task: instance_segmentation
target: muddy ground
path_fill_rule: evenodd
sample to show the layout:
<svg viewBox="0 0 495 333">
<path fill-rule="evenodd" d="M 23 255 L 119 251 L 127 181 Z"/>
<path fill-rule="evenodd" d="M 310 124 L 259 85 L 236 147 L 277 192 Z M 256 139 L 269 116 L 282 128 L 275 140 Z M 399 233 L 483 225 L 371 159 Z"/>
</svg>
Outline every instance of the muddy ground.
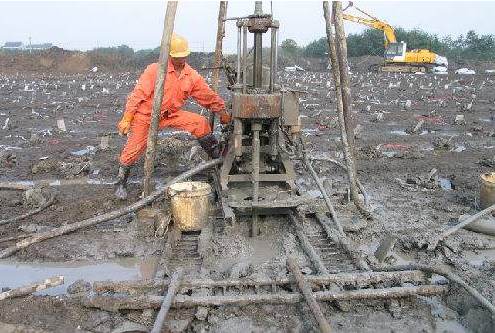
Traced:
<svg viewBox="0 0 495 333">
<path fill-rule="evenodd" d="M 441 265 L 463 276 L 486 297 L 492 299 L 494 237 L 463 230 L 448 238 L 439 251 L 428 253 L 424 247 L 433 234 L 446 225 L 456 224 L 461 214 L 472 214 L 479 209 L 479 175 L 495 168 L 495 77 L 490 75 L 380 74 L 369 73 L 358 62 L 351 68 L 353 107 L 356 124 L 356 154 L 359 177 L 370 196 L 376 219 L 349 236 L 365 257 L 370 256 L 387 233 L 399 237 L 393 253 L 386 261 L 390 264 L 410 261 Z M 42 212 L 22 221 L 0 226 L 1 248 L 14 244 L 4 238 L 38 232 L 91 217 L 129 204 L 137 200 L 141 191 L 142 159 L 132 172 L 129 198 L 123 202 L 114 199 L 111 182 L 115 180 L 119 153 L 126 139 L 117 136 L 116 125 L 122 115 L 127 95 L 132 89 L 140 72 L 135 70 L 128 72 L 85 72 L 71 75 L 54 72 L 0 74 L 0 181 L 36 185 L 37 192 L 0 190 L 0 220 L 18 216 L 36 207 L 52 193 L 56 195 L 56 203 Z M 129 279 L 108 263 L 122 264 L 123 260 L 133 259 L 131 278 L 150 277 L 141 264 L 160 255 L 165 240 L 146 233 L 133 214 L 89 228 L 33 245 L 0 262 L 0 286 L 12 288 L 21 285 L 29 271 L 23 268 L 36 266 L 37 271 L 75 262 L 72 283 L 79 274 L 88 281 L 101 279 L 115 271 L 114 280 Z M 322 305 L 334 330 L 341 332 L 493 332 L 494 326 L 487 312 L 460 289 L 454 288 L 443 298 L 411 298 L 401 300 L 398 309 L 383 301 L 353 302 L 346 313 L 329 304 Z M 213 250 L 207 259 L 210 277 L 217 278 L 231 276 L 239 263 L 248 263 L 243 275 L 286 275 L 285 257 L 291 253 L 310 274 L 311 266 L 301 249 L 288 221 L 279 218 L 262 220 L 262 236 L 255 240 L 249 238 L 246 220 L 222 229 L 213 240 Z M 40 295 L 0 301 L 0 322 L 34 328 L 56 332 L 90 331 L 111 332 L 127 322 L 129 315 L 84 308 L 61 289 L 58 295 Z M 280 82 L 304 92 L 300 98 L 304 140 L 314 155 L 341 158 L 333 85 L 330 72 L 280 73 Z M 316 331 L 316 326 L 306 305 L 211 308 L 205 320 L 188 319 L 183 323 L 181 311 L 172 311 L 170 325 L 184 325 L 190 331 L 232 332 L 237 331 Z M 192 153 L 197 143 L 185 133 L 166 131 L 161 133 L 154 178 L 161 183 L 198 163 L 205 155 Z M 358 219 L 358 212 L 345 200 L 346 174 L 327 162 L 314 162 L 319 175 L 331 179 L 335 190 L 334 199 L 340 202 L 336 211 Z M 302 168 L 296 164 L 301 190 L 313 193 L 316 188 Z M 190 111 L 203 112 L 191 101 L 185 108 Z M 83 274 L 93 265 L 101 268 L 93 275 Z M 221 95 L 227 100 L 228 91 L 222 86 Z M 56 124 L 63 120 L 65 127 Z"/>
</svg>

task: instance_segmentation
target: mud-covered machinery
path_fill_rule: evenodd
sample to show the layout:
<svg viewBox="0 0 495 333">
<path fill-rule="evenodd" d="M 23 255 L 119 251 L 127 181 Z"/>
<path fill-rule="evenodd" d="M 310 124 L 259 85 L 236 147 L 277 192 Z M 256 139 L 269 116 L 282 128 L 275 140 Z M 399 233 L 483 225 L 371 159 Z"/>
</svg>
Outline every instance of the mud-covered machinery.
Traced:
<svg viewBox="0 0 495 333">
<path fill-rule="evenodd" d="M 300 133 L 299 109 L 297 92 L 281 89 L 276 83 L 277 53 L 277 36 L 279 24 L 271 15 L 263 14 L 261 2 L 256 2 L 254 14 L 247 17 L 237 18 L 236 24 L 238 29 L 237 44 L 237 71 L 236 82 L 232 87 L 232 110 L 233 126 L 228 135 L 228 147 L 219 177 L 222 206 L 225 217 L 232 220 L 237 215 L 252 215 L 251 235 L 259 235 L 258 219 L 260 215 L 286 213 L 288 208 L 297 206 L 302 201 L 295 191 L 295 173 L 288 155 L 285 151 L 285 140 Z M 263 66 L 263 37 L 267 35 L 270 30 L 270 52 L 268 66 Z M 248 35 L 254 35 L 254 44 L 250 53 L 248 51 Z"/>
</svg>

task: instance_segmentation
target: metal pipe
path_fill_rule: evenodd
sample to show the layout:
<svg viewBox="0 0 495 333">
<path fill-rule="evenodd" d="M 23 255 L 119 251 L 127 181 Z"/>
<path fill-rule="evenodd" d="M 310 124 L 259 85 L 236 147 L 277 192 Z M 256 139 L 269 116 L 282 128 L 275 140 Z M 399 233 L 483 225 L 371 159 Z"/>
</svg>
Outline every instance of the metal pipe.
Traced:
<svg viewBox="0 0 495 333">
<path fill-rule="evenodd" d="M 277 46 L 276 33 L 277 29 L 273 27 L 271 29 L 271 38 L 270 59 L 270 93 L 273 93 L 275 88 L 276 78 L 276 50 Z"/>
<path fill-rule="evenodd" d="M 247 26 L 243 25 L 243 60 L 242 81 L 242 91 L 244 95 L 247 91 L 247 56 L 248 58 L 247 49 Z"/>
<path fill-rule="evenodd" d="M 262 1 L 255 1 L 255 6 L 254 15 L 259 16 L 263 15 L 262 5 Z"/>
<path fill-rule="evenodd" d="M 269 130 L 269 135 L 270 153 L 272 160 L 275 160 L 278 154 L 278 148 L 279 144 L 278 143 L 278 137 L 279 119 L 272 119 L 271 122 Z"/>
<path fill-rule="evenodd" d="M 173 274 L 168 288 L 166 297 L 164 299 L 156 318 L 155 322 L 151 331 L 151 333 L 160 333 L 162 329 L 165 319 L 171 306 L 172 302 L 176 295 L 178 291 L 180 285 L 182 274 L 182 269 L 178 267 L 178 270 Z"/>
<path fill-rule="evenodd" d="M 243 124 L 241 120 L 241 119 L 234 117 L 234 154 L 236 158 L 238 158 L 242 157 L 242 146 L 243 128 Z"/>
<path fill-rule="evenodd" d="M 241 78 L 241 50 L 242 46 L 241 48 L 242 39 L 241 41 L 242 36 L 241 31 L 241 26 L 238 27 L 237 44 L 237 69 L 236 84 L 240 84 Z"/>
<path fill-rule="evenodd" d="M 253 138 L 252 143 L 252 173 L 253 191 L 252 200 L 253 206 L 257 206 L 259 198 L 259 193 L 260 155 L 260 141 L 259 134 L 262 127 L 261 123 L 257 122 L 252 123 Z M 252 221 L 251 236 L 253 237 L 259 235 L 258 214 L 257 208 L 253 207 L 252 210 Z"/>
<path fill-rule="evenodd" d="M 254 33 L 254 49 L 253 72 L 253 84 L 254 88 L 261 88 L 262 86 L 262 33 Z"/>
</svg>

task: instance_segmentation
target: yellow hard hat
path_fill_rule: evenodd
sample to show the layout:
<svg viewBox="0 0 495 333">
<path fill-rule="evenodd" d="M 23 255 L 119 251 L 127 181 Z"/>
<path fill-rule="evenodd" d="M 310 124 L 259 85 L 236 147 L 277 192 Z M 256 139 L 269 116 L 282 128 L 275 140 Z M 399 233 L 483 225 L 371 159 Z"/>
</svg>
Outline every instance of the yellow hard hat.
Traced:
<svg viewBox="0 0 495 333">
<path fill-rule="evenodd" d="M 176 58 L 187 57 L 190 53 L 189 45 L 188 44 L 187 40 L 183 37 L 176 34 L 173 34 L 171 39 L 170 48 L 170 56 Z"/>
</svg>

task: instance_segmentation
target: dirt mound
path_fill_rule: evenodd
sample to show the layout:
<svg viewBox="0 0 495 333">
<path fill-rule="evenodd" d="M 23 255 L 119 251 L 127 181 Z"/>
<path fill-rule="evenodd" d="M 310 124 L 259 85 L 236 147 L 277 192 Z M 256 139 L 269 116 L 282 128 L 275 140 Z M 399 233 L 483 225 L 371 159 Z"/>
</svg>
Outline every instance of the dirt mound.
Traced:
<svg viewBox="0 0 495 333">
<path fill-rule="evenodd" d="M 91 68 L 91 62 L 87 55 L 83 52 L 77 52 L 64 50 L 60 48 L 54 47 L 53 48 L 32 54 L 26 53 L 20 53 L 4 52 L 0 53 L 0 70 L 5 73 L 22 72 L 50 72 L 73 73 L 85 72 Z"/>
<path fill-rule="evenodd" d="M 0 51 L 0 72 L 7 74 L 16 73 L 44 72 L 55 73 L 63 73 L 68 74 L 89 72 L 92 68 L 97 67 L 98 71 L 109 72 L 119 72 L 133 70 L 141 70 L 151 63 L 158 61 L 159 52 L 152 52 L 131 56 L 120 54 L 107 54 L 93 50 L 85 52 L 77 51 L 71 51 L 56 47 L 39 52 L 35 52 L 31 54 L 27 52 L 12 52 Z M 191 53 L 188 59 L 188 63 L 195 68 L 199 68 L 212 66 L 213 53 Z"/>
</svg>

